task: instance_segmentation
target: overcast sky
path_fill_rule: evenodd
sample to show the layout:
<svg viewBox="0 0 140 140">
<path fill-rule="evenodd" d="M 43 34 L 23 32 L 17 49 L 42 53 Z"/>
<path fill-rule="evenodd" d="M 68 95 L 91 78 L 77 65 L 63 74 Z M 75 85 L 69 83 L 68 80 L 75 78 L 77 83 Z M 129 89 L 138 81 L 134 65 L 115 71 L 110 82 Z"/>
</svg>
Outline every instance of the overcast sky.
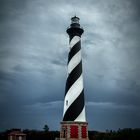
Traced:
<svg viewBox="0 0 140 140">
<path fill-rule="evenodd" d="M 140 0 L 0 0 L 0 130 L 3 130 L 11 128 L 17 128 L 42 129 L 44 124 L 48 124 L 51 130 L 59 130 L 60 126 L 60 121 L 62 121 L 64 92 L 67 73 L 67 58 L 69 49 L 68 47 L 69 39 L 66 30 L 70 23 L 70 18 L 76 14 L 80 19 L 80 23 L 85 31 L 82 37 L 82 49 L 83 67 L 84 83 L 86 106 L 86 116 L 89 130 L 99 130 L 104 131 L 110 129 L 116 130 L 120 128 L 124 128 L 129 127 L 133 128 L 140 127 Z"/>
</svg>

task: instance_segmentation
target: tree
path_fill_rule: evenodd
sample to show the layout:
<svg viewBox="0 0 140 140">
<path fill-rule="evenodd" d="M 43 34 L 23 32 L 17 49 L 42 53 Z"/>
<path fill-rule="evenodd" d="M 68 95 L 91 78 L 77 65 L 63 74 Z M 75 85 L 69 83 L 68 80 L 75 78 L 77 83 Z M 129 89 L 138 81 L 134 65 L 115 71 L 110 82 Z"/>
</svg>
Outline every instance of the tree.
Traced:
<svg viewBox="0 0 140 140">
<path fill-rule="evenodd" d="M 43 129 L 44 129 L 45 132 L 48 132 L 49 130 L 49 128 L 47 124 L 45 124 Z"/>
</svg>

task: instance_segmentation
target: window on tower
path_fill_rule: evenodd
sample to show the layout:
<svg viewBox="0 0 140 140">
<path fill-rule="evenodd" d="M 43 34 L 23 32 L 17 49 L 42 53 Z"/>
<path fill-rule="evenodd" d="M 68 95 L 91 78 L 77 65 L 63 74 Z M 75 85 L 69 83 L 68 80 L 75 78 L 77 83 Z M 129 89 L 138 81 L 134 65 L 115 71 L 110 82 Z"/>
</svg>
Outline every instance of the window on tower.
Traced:
<svg viewBox="0 0 140 140">
<path fill-rule="evenodd" d="M 67 132 L 66 130 L 68 129 L 65 127 L 63 127 L 62 130 L 62 135 L 61 133 L 62 138 L 66 138 Z"/>
<path fill-rule="evenodd" d="M 66 106 L 68 106 L 68 100 L 66 100 Z"/>
</svg>

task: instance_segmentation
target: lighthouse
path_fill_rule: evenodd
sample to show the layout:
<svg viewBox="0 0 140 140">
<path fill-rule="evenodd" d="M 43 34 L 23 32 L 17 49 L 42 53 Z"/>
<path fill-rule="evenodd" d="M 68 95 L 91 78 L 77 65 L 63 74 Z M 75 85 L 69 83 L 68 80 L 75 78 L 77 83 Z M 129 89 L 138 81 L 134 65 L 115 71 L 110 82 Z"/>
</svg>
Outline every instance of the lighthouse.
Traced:
<svg viewBox="0 0 140 140">
<path fill-rule="evenodd" d="M 84 31 L 81 27 L 79 23 L 79 19 L 80 20 L 77 16 L 75 16 L 71 18 L 71 23 L 69 27 L 68 27 L 66 31 L 69 36 L 69 50 L 67 68 L 67 76 L 64 100 L 63 119 L 61 123 L 60 138 L 60 140 L 88 140 L 88 134 L 86 118 L 85 113 L 85 109 L 84 90 L 83 79 L 82 66 L 81 47 L 81 35 L 82 35 Z"/>
</svg>

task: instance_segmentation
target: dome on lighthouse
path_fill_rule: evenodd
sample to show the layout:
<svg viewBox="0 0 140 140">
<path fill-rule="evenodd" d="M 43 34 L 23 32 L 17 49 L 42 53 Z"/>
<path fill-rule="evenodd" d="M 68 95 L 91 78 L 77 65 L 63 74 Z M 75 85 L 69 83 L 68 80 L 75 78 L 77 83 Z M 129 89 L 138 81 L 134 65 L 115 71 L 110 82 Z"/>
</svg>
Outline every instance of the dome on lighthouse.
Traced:
<svg viewBox="0 0 140 140">
<path fill-rule="evenodd" d="M 79 18 L 75 16 L 71 18 L 71 24 L 76 23 L 80 24 L 79 23 L 80 18 Z"/>
</svg>

